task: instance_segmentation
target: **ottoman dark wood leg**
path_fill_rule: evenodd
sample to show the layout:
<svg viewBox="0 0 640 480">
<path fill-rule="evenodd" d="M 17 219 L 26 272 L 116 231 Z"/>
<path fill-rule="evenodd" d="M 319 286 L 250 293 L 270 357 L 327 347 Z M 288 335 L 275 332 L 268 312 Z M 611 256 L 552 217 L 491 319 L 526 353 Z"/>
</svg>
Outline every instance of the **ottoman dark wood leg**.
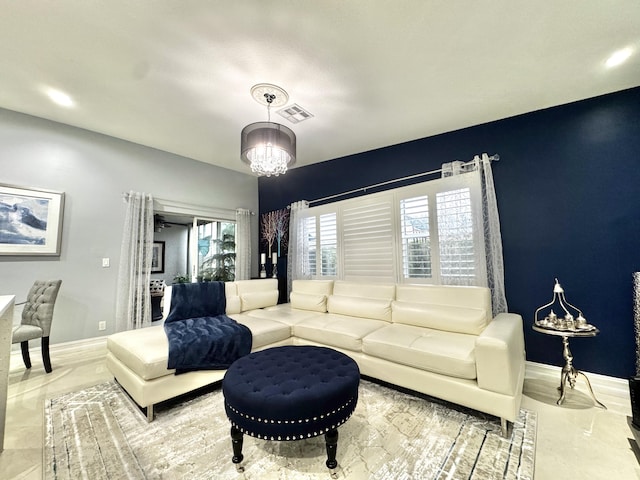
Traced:
<svg viewBox="0 0 640 480">
<path fill-rule="evenodd" d="M 327 454 L 327 458 L 326 465 L 329 469 L 333 470 L 337 467 L 337 463 L 336 458 L 338 438 L 338 433 L 337 429 L 333 429 L 326 433 L 325 434 L 325 438 Z"/>
<path fill-rule="evenodd" d="M 243 460 L 242 450 L 243 444 L 243 434 L 240 430 L 233 426 L 231 428 L 231 434 L 233 453 L 232 462 L 236 465 L 237 471 L 241 472 L 245 470 L 240 464 Z"/>
</svg>

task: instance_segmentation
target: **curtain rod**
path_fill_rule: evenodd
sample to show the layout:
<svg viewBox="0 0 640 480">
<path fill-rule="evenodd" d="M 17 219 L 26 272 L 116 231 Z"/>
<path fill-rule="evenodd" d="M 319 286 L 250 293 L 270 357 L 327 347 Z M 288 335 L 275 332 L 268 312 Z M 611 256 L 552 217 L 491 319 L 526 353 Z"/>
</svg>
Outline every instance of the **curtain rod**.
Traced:
<svg viewBox="0 0 640 480">
<path fill-rule="evenodd" d="M 163 205 L 177 206 L 183 208 L 194 210 L 204 210 L 202 209 L 218 212 L 231 214 L 237 212 L 238 209 L 234 209 L 211 207 L 183 202 L 176 201 L 168 199 L 153 197 L 154 203 L 159 203 Z M 123 192 L 122 197 L 124 202 L 128 201 L 130 194 L 129 192 Z M 244 209 L 249 211 L 250 215 L 254 216 L 256 213 L 248 209 Z"/>
<path fill-rule="evenodd" d="M 442 172 L 442 168 L 434 170 L 403 177 L 382 182 L 344 192 L 313 200 L 308 201 L 309 204 L 320 202 L 355 193 L 369 189 L 383 186 L 394 183 L 416 178 L 429 175 L 440 173 Z M 498 161 L 501 157 L 497 154 L 487 157 L 491 161 Z M 475 162 L 475 159 L 462 164 L 464 166 L 469 165 Z"/>
</svg>

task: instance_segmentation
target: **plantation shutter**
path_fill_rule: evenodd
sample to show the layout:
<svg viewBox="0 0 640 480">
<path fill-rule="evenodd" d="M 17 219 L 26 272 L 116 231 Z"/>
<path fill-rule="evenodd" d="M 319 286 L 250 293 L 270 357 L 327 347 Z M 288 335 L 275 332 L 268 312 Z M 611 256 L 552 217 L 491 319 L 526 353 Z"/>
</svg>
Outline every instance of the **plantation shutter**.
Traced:
<svg viewBox="0 0 640 480">
<path fill-rule="evenodd" d="M 426 194 L 422 196 L 409 198 L 400 200 L 400 210 L 402 253 L 403 278 L 408 279 L 422 278 L 427 279 L 432 278 L 431 239 L 429 221 L 429 198 Z"/>
<path fill-rule="evenodd" d="M 317 272 L 316 259 L 317 250 L 316 227 L 316 217 L 314 216 L 302 218 L 303 226 L 303 233 L 304 237 L 302 241 L 306 242 L 306 250 L 307 256 L 306 265 L 309 270 L 304 273 L 312 277 L 316 276 Z"/>
<path fill-rule="evenodd" d="M 370 280 L 395 282 L 394 257 L 393 197 L 388 195 L 362 201 L 357 201 L 345 206 L 342 212 L 342 224 L 344 280 Z"/>
<path fill-rule="evenodd" d="M 486 269 L 480 175 L 476 170 L 466 173 L 307 209 L 304 226 L 309 272 L 311 278 L 329 278 L 394 283 L 417 283 L 486 286 Z"/>
<path fill-rule="evenodd" d="M 438 193 L 436 197 L 439 241 L 441 282 L 445 284 L 468 285 L 475 285 L 476 271 L 473 214 L 469 187 Z"/>
<path fill-rule="evenodd" d="M 337 272 L 337 230 L 336 213 L 332 212 L 319 216 L 320 236 L 319 240 L 320 248 L 321 276 L 325 277 L 330 276 L 336 276 Z"/>
</svg>

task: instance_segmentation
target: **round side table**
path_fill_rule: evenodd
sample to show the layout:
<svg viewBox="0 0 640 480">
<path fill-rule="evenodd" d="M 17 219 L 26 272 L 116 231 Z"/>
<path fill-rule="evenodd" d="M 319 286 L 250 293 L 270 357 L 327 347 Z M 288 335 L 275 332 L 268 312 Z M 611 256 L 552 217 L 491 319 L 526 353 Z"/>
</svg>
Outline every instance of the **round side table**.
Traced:
<svg viewBox="0 0 640 480">
<path fill-rule="evenodd" d="M 563 349 L 563 357 L 566 363 L 562 369 L 560 386 L 558 389 L 560 392 L 560 397 L 557 401 L 557 405 L 561 405 L 565 399 L 567 382 L 572 390 L 575 386 L 577 378 L 580 374 L 585 380 L 589 389 L 591 396 L 596 404 L 606 410 L 606 406 L 599 401 L 596 398 L 589 380 L 584 373 L 576 369 L 573 365 L 573 356 L 569 347 L 569 338 L 584 338 L 595 337 L 600 331 L 596 328 L 584 331 L 561 330 L 539 327 L 533 324 L 533 330 L 543 334 L 562 337 Z"/>
</svg>

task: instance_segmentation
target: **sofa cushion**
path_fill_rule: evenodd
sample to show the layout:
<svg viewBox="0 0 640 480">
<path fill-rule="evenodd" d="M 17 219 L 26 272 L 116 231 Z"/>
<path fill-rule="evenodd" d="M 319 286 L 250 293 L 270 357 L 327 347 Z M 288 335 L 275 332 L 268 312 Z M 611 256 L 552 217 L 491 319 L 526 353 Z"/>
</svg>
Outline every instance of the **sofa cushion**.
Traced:
<svg viewBox="0 0 640 480">
<path fill-rule="evenodd" d="M 383 299 L 391 301 L 391 300 L 395 299 L 395 284 L 371 283 L 340 281 L 336 280 L 333 285 L 333 294 L 341 296 Z"/>
<path fill-rule="evenodd" d="M 471 380 L 476 378 L 475 343 L 477 336 L 443 331 L 401 324 L 391 324 L 375 331 L 363 338 L 362 343 L 362 351 L 368 355 L 444 375 Z"/>
<path fill-rule="evenodd" d="M 169 344 L 163 325 L 158 325 L 139 329 L 125 331 L 113 334 L 107 337 L 107 349 L 126 366 L 142 379 L 149 380 L 173 373 L 176 371 L 167 369 Z"/>
<path fill-rule="evenodd" d="M 235 282 L 225 282 L 226 309 L 227 314 L 237 313 L 241 313 L 241 303 L 240 298 L 237 291 L 237 287 Z"/>
<path fill-rule="evenodd" d="M 334 280 L 292 280 L 292 292 L 302 293 L 307 294 L 318 294 L 327 296 L 333 294 L 333 288 Z"/>
<path fill-rule="evenodd" d="M 323 294 L 311 294 L 295 292 L 291 292 L 290 297 L 290 303 L 293 308 L 304 310 L 308 310 L 320 312 L 327 312 L 327 295 Z"/>
<path fill-rule="evenodd" d="M 399 301 L 408 302 L 426 303 L 433 305 L 443 305 L 470 308 L 479 308 L 485 310 L 487 319 L 492 319 L 491 295 L 490 288 L 474 286 L 454 286 L 432 285 L 397 285 L 395 300 Z"/>
<path fill-rule="evenodd" d="M 293 326 L 293 331 L 295 336 L 300 338 L 339 348 L 356 351 L 361 351 L 362 347 L 362 338 L 388 324 L 389 323 L 383 321 L 338 315 L 327 313 L 325 314 L 319 314 L 301 321 Z"/>
<path fill-rule="evenodd" d="M 249 293 L 265 291 L 278 290 L 278 280 L 272 278 L 264 279 L 242 280 L 238 280 L 234 282 L 236 286 L 238 295 L 242 296 L 242 294 Z"/>
<path fill-rule="evenodd" d="M 329 313 L 367 319 L 381 320 L 387 322 L 391 322 L 391 300 L 370 298 L 331 295 L 328 299 L 327 305 L 327 309 Z"/>
<path fill-rule="evenodd" d="M 161 303 L 162 307 L 162 321 L 166 320 L 167 317 L 170 310 L 171 299 L 172 291 L 172 284 L 165 287 L 163 298 Z"/>
<path fill-rule="evenodd" d="M 277 289 L 275 290 L 253 292 L 240 294 L 241 304 L 241 311 L 244 312 L 250 310 L 276 305 L 278 301 L 279 293 Z"/>
<path fill-rule="evenodd" d="M 475 335 L 479 335 L 487 325 L 486 313 L 483 309 L 477 308 L 470 308 L 442 305 L 434 305 L 423 303 L 418 303 L 394 301 L 392 304 L 392 323 L 404 324 L 441 330 Z"/>
<path fill-rule="evenodd" d="M 323 315 L 325 313 L 306 310 L 295 309 L 291 307 L 291 304 L 282 304 L 274 306 L 250 311 L 245 314 L 257 318 L 263 318 L 280 322 L 290 326 L 294 325 L 305 319 L 319 315 Z"/>
<path fill-rule="evenodd" d="M 274 320 L 264 318 L 260 318 L 252 316 L 248 313 L 242 313 L 229 316 L 239 323 L 244 325 L 251 330 L 253 342 L 252 345 L 252 350 L 258 349 L 270 344 L 289 339 L 291 335 L 291 326 Z"/>
</svg>

